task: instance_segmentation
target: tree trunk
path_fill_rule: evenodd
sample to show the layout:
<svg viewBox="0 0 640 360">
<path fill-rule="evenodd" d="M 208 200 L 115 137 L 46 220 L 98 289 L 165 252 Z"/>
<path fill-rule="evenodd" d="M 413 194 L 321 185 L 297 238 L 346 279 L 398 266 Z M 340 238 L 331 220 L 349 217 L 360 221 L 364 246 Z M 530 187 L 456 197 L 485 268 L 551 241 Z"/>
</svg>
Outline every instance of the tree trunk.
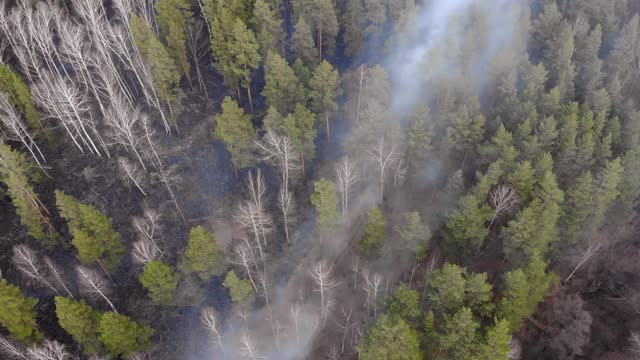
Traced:
<svg viewBox="0 0 640 360">
<path fill-rule="evenodd" d="M 318 31 L 318 43 L 319 57 L 321 63 L 322 61 L 322 31 L 320 28 Z"/>
<path fill-rule="evenodd" d="M 330 142 L 330 128 L 329 119 L 329 115 L 328 113 L 324 116 L 326 116 L 326 122 L 327 140 L 328 145 Z"/>
<path fill-rule="evenodd" d="M 254 114 L 254 110 L 252 98 L 251 89 L 251 83 L 248 83 L 247 87 L 247 91 L 250 107 L 251 113 Z"/>
<path fill-rule="evenodd" d="M 305 177 L 305 173 L 304 156 L 304 152 L 302 151 L 300 152 L 301 162 L 301 168 L 302 176 L 303 178 Z"/>
</svg>

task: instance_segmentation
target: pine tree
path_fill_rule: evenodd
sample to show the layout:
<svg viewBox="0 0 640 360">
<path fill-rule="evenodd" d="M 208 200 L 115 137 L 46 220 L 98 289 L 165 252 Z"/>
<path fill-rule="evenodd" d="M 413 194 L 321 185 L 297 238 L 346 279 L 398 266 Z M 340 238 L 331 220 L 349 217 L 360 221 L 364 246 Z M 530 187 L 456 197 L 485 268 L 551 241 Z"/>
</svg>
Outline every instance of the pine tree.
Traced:
<svg viewBox="0 0 640 360">
<path fill-rule="evenodd" d="M 309 95 L 311 99 L 312 107 L 312 111 L 316 114 L 325 119 L 327 140 L 328 142 L 330 138 L 330 130 L 329 119 L 332 114 L 336 111 L 338 106 L 336 101 L 339 94 L 339 89 L 338 85 L 339 75 L 337 71 L 328 61 L 324 60 L 315 69 L 312 77 L 309 82 L 310 91 Z"/>
<path fill-rule="evenodd" d="M 160 261 L 151 261 L 145 265 L 144 270 L 140 278 L 141 283 L 150 293 L 150 297 L 155 304 L 162 305 L 171 305 L 174 299 L 178 282 L 178 276 L 174 270 L 168 265 Z"/>
<path fill-rule="evenodd" d="M 364 42 L 363 29 L 365 28 L 364 7 L 363 0 L 346 0 L 346 8 L 342 15 L 340 22 L 343 32 L 342 37 L 346 47 L 345 50 L 346 55 L 352 58 L 360 52 Z"/>
<path fill-rule="evenodd" d="M 216 237 L 201 226 L 197 226 L 192 228 L 190 233 L 187 247 L 182 260 L 182 269 L 188 273 L 195 273 L 202 281 L 208 281 L 213 275 L 217 276 L 222 274 L 225 268 L 224 261 L 224 256 L 217 243 Z"/>
<path fill-rule="evenodd" d="M 55 296 L 56 312 L 58 322 L 63 329 L 72 336 L 75 341 L 81 345 L 85 354 L 91 354 L 95 355 L 101 352 L 102 346 L 99 337 L 99 325 L 101 316 L 100 312 L 93 309 L 83 300 L 75 301 L 65 297 Z"/>
<path fill-rule="evenodd" d="M 315 155 L 315 145 L 314 141 L 316 137 L 317 133 L 314 127 L 316 116 L 304 106 L 300 104 L 296 104 L 294 112 L 290 114 L 284 119 L 282 131 L 285 136 L 292 140 L 297 149 L 300 149 L 300 163 L 304 174 L 305 161 L 312 161 Z"/>
<path fill-rule="evenodd" d="M 473 317 L 471 309 L 463 307 L 451 316 L 446 316 L 441 329 L 441 333 L 437 338 L 437 345 L 440 351 L 444 352 L 442 359 L 461 360 L 472 359 L 475 354 L 478 343 L 477 334 L 480 325 Z"/>
<path fill-rule="evenodd" d="M 181 71 L 183 75 L 189 79 L 190 75 L 190 63 L 187 54 L 186 36 L 185 31 L 187 24 L 193 16 L 188 0 L 159 0 L 154 6 L 158 14 L 156 18 L 161 39 L 165 42 L 169 54 L 175 64 Z"/>
<path fill-rule="evenodd" d="M 28 126 L 33 130 L 42 131 L 43 127 L 40 117 L 33 102 L 31 93 L 28 86 L 24 82 L 18 73 L 11 70 L 8 65 L 0 63 L 0 91 L 1 91 L 9 95 L 9 99 L 14 107 L 19 109 L 23 116 Z"/>
<path fill-rule="evenodd" d="M 506 182 L 515 189 L 522 200 L 529 200 L 533 194 L 536 181 L 535 176 L 535 172 L 529 160 L 524 160 L 526 161 L 519 162 L 511 173 L 507 175 Z"/>
<path fill-rule="evenodd" d="M 311 202 L 314 206 L 316 210 L 316 226 L 320 233 L 321 242 L 322 241 L 326 233 L 331 230 L 333 226 L 337 223 L 339 218 L 338 207 L 338 199 L 335 190 L 335 185 L 330 181 L 322 178 L 318 181 L 314 182 L 314 191 L 311 197 Z"/>
<path fill-rule="evenodd" d="M 406 283 L 401 283 L 398 287 L 387 300 L 387 313 L 392 316 L 397 316 L 409 323 L 415 322 L 421 315 L 420 302 L 420 295 L 418 291 L 408 287 Z"/>
<path fill-rule="evenodd" d="M 364 235 L 359 244 L 362 254 L 368 257 L 379 256 L 382 250 L 384 243 L 384 234 L 386 223 L 383 213 L 376 205 L 368 211 L 367 220 L 364 230 Z"/>
<path fill-rule="evenodd" d="M 433 146 L 432 142 L 433 136 L 433 131 L 430 116 L 430 110 L 426 105 L 420 104 L 413 109 L 410 117 L 406 135 L 407 143 L 406 157 L 410 167 L 410 173 L 414 175 L 422 168 L 426 165 L 426 162 L 433 150 Z"/>
<path fill-rule="evenodd" d="M 252 166 L 255 161 L 252 155 L 252 151 L 254 147 L 254 142 L 256 135 L 252 124 L 249 119 L 235 101 L 229 97 L 225 97 L 222 104 L 222 113 L 217 116 L 216 123 L 215 136 L 223 142 L 231 155 L 231 159 L 236 170 Z"/>
<path fill-rule="evenodd" d="M 503 360 L 510 359 L 511 351 L 511 343 L 512 339 L 509 322 L 506 320 L 501 320 L 495 319 L 495 325 L 488 329 L 483 343 L 479 347 L 477 355 L 474 359 L 483 360 Z"/>
<path fill-rule="evenodd" d="M 179 86 L 180 75 L 176 64 L 165 47 L 157 38 L 153 32 L 145 22 L 135 14 L 132 14 L 130 24 L 134 42 L 141 55 L 150 66 L 154 87 L 159 98 L 167 103 L 170 112 L 176 117 L 181 111 L 182 106 L 181 102 L 184 95 Z"/>
<path fill-rule="evenodd" d="M 295 26 L 294 32 L 291 38 L 291 46 L 295 57 L 303 60 L 308 66 L 317 64 L 318 57 L 317 57 L 311 28 L 303 16 L 300 16 Z"/>
<path fill-rule="evenodd" d="M 621 203 L 623 212 L 623 217 L 629 218 L 635 214 L 634 209 L 638 202 L 640 194 L 640 150 L 636 149 L 629 149 L 624 155 L 622 159 L 622 166 L 624 169 L 621 182 L 619 186 L 620 191 L 620 195 L 619 199 Z"/>
<path fill-rule="evenodd" d="M 518 213 L 516 219 L 510 221 L 506 227 L 502 229 L 501 235 L 503 239 L 503 250 L 507 259 L 512 263 L 518 264 L 525 260 L 531 254 L 536 251 L 544 250 L 544 246 L 537 241 L 538 225 L 537 206 L 530 205 Z"/>
<path fill-rule="evenodd" d="M 480 142 L 483 138 L 485 129 L 484 128 L 486 120 L 481 114 L 474 116 L 470 113 L 466 105 L 462 105 L 455 114 L 451 117 L 451 124 L 447 129 L 447 141 L 453 148 L 464 155 L 464 159 L 467 155 L 472 155 L 472 151 Z"/>
<path fill-rule="evenodd" d="M 425 298 L 435 311 L 435 312 L 443 314 L 455 312 L 463 306 L 465 302 L 465 292 L 466 282 L 464 278 L 465 269 L 453 264 L 445 263 L 442 267 L 432 272 L 428 275 L 427 284 L 425 291 Z"/>
<path fill-rule="evenodd" d="M 56 198 L 56 202 L 61 216 L 66 220 L 72 236 L 73 236 L 72 243 L 78 252 L 78 257 L 81 262 L 86 265 L 90 265 L 97 262 L 106 272 L 113 272 L 118 268 L 125 250 L 124 244 L 119 233 L 113 230 L 112 225 L 112 220 L 108 217 L 100 212 L 93 206 L 80 203 L 73 197 L 58 190 L 55 192 Z"/>
<path fill-rule="evenodd" d="M 9 331 L 11 337 L 26 344 L 33 344 L 41 341 L 43 336 L 37 328 L 34 308 L 38 302 L 36 299 L 27 297 L 22 294 L 19 288 L 12 285 L 4 279 L 0 279 L 0 309 L 0 324 Z"/>
<path fill-rule="evenodd" d="M 254 296 L 254 291 L 251 284 L 250 280 L 243 280 L 238 277 L 232 269 L 227 274 L 223 283 L 223 286 L 230 290 L 229 291 L 234 307 L 240 309 L 246 309 L 250 304 Z"/>
<path fill-rule="evenodd" d="M 301 85 L 293 70 L 288 64 L 285 59 L 276 53 L 269 51 L 267 57 L 265 68 L 265 85 L 262 94 L 266 99 L 266 105 L 273 107 L 282 115 L 288 114 L 293 111 L 299 98 L 295 95 L 301 90 Z"/>
<path fill-rule="evenodd" d="M 58 234 L 53 227 L 48 211 L 40 201 L 38 196 L 34 191 L 32 183 L 37 181 L 41 175 L 35 165 L 26 158 L 25 154 L 19 152 L 12 149 L 6 144 L 0 143 L 0 181 L 4 183 L 7 187 L 7 192 L 10 197 L 20 219 L 21 224 L 27 228 L 27 234 L 37 240 L 46 246 L 51 246 L 58 243 Z"/>
<path fill-rule="evenodd" d="M 493 296 L 492 285 L 488 282 L 487 273 L 467 273 L 465 277 L 465 306 L 469 307 L 474 313 L 485 316 L 490 314 L 493 309 L 493 305 L 491 301 Z"/>
<path fill-rule="evenodd" d="M 251 90 L 251 72 L 258 68 L 261 59 L 258 51 L 259 47 L 257 42 L 253 33 L 240 19 L 236 19 L 232 31 L 231 42 L 228 51 L 232 59 L 231 67 L 234 77 L 241 80 L 241 86 L 247 89 L 247 93 L 251 109 L 253 110 L 253 100 Z"/>
<path fill-rule="evenodd" d="M 445 236 L 446 246 L 451 254 L 471 254 L 477 252 L 483 244 L 485 238 L 489 232 L 488 228 L 484 225 L 493 218 L 493 211 L 489 205 L 485 204 L 479 205 L 476 196 L 472 195 L 466 195 L 460 200 L 458 208 L 453 211 L 448 220 L 446 225 Z"/>
<path fill-rule="evenodd" d="M 404 220 L 401 226 L 396 227 L 396 230 L 403 241 L 403 247 L 412 252 L 418 258 L 425 255 L 432 235 L 428 225 L 424 224 L 418 211 L 405 212 L 403 215 Z"/>
<path fill-rule="evenodd" d="M 151 345 L 150 338 L 153 334 L 154 330 L 144 324 L 130 320 L 127 316 L 118 314 L 111 312 L 107 312 L 101 316 L 99 328 L 100 338 L 109 352 L 114 358 L 120 355 L 128 357 L 134 353 L 148 349 Z"/>
<path fill-rule="evenodd" d="M 603 65 L 603 61 L 599 58 L 599 54 L 602 42 L 602 28 L 600 24 L 597 24 L 594 29 L 590 31 L 587 37 L 582 41 L 577 40 L 574 60 L 577 65 L 576 87 L 580 96 L 588 97 L 602 86 L 603 79 L 602 69 Z"/>
<path fill-rule="evenodd" d="M 334 6 L 334 2 L 330 0 L 301 0 L 302 4 L 301 13 L 301 17 L 304 17 L 309 23 L 310 27 L 316 35 L 316 40 L 317 52 L 319 60 L 323 61 L 323 49 L 326 48 L 328 53 L 333 53 L 335 46 L 335 39 L 338 33 L 338 23 Z"/>
<path fill-rule="evenodd" d="M 360 360 L 419 360 L 423 358 L 420 348 L 420 342 L 418 333 L 409 326 L 405 321 L 400 318 L 384 314 L 377 319 L 376 323 L 369 334 L 358 348 Z"/>
<path fill-rule="evenodd" d="M 617 159 L 609 161 L 604 169 L 599 174 L 596 182 L 594 210 L 594 218 L 593 223 L 596 228 L 603 224 L 607 212 L 612 203 L 620 194 L 620 185 L 622 180 L 622 176 L 624 172 L 620 158 L 615 158 Z"/>
<path fill-rule="evenodd" d="M 567 192 L 567 199 L 564 208 L 563 221 L 565 228 L 565 236 L 569 244 L 575 243 L 584 231 L 588 219 L 593 209 L 594 201 L 594 194 L 593 179 L 590 171 L 586 171 L 577 178 L 575 183 Z"/>
<path fill-rule="evenodd" d="M 276 49 L 282 49 L 284 57 L 284 41 L 285 35 L 282 20 L 279 14 L 271 5 L 269 1 L 265 0 L 256 0 L 254 6 L 254 30 L 256 35 L 256 39 L 259 45 L 261 58 L 266 60 L 269 50 L 276 51 Z"/>
<path fill-rule="evenodd" d="M 521 269 L 516 269 L 516 270 L 506 273 L 504 278 L 505 290 L 503 296 L 498 305 L 498 312 L 499 316 L 505 319 L 509 322 L 512 331 L 518 330 L 521 326 L 524 318 L 530 314 L 531 309 L 528 308 L 528 304 L 529 288 L 525 274 Z"/>
<path fill-rule="evenodd" d="M 550 76 L 550 80 L 553 86 L 558 86 L 564 99 L 573 99 L 574 93 L 575 65 L 572 60 L 575 49 L 573 30 L 568 24 L 563 23 L 559 32 L 549 42 L 548 51 L 545 52 L 545 57 Z"/>
</svg>

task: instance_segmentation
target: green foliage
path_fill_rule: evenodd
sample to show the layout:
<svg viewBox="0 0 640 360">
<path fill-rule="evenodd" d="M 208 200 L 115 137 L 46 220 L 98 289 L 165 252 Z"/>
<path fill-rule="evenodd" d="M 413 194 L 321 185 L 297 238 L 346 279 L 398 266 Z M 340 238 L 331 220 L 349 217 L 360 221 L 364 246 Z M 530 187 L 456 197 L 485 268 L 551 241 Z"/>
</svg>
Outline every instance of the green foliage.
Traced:
<svg viewBox="0 0 640 360">
<path fill-rule="evenodd" d="M 12 106 L 20 110 L 26 121 L 26 123 L 30 129 L 41 131 L 43 127 L 38 113 L 33 102 L 31 93 L 28 86 L 24 82 L 18 73 L 11 70 L 7 64 L 0 64 L 0 90 L 8 95 Z"/>
<path fill-rule="evenodd" d="M 311 28 L 304 17 L 300 16 L 296 24 L 291 40 L 291 47 L 295 57 L 303 60 L 303 62 L 309 66 L 317 63 L 318 59 L 311 30 Z"/>
<path fill-rule="evenodd" d="M 328 0 L 298 0 L 300 3 L 299 10 L 299 14 L 307 20 L 311 29 L 316 35 L 318 51 L 321 61 L 325 48 L 327 53 L 332 53 L 335 47 L 335 39 L 338 33 L 338 24 L 334 5 L 334 1 Z"/>
<path fill-rule="evenodd" d="M 159 98 L 167 103 L 170 112 L 176 116 L 181 112 L 181 102 L 184 95 L 179 86 L 180 75 L 175 62 L 165 47 L 157 38 L 153 32 L 143 20 L 135 14 L 132 14 L 130 24 L 134 42 L 140 54 L 149 65 L 153 80 L 154 88 Z M 171 36 L 175 36 L 175 31 L 179 31 L 173 27 Z M 172 45 L 179 46 L 173 42 L 176 40 L 172 39 Z M 182 56 L 176 53 L 175 56 Z M 173 49 L 177 52 L 181 51 Z"/>
<path fill-rule="evenodd" d="M 61 216 L 66 220 L 72 236 L 73 236 L 72 243 L 78 252 L 78 258 L 83 264 L 90 265 L 99 262 L 107 271 L 112 272 L 116 270 L 120 264 L 125 248 L 124 244 L 119 233 L 112 229 L 112 219 L 98 211 L 95 207 L 78 202 L 73 196 L 66 194 L 58 189 L 55 193 L 56 197 L 56 202 Z"/>
<path fill-rule="evenodd" d="M 255 162 L 252 152 L 256 135 L 254 128 L 248 117 L 244 113 L 243 109 L 239 107 L 236 102 L 228 96 L 224 98 L 222 105 L 222 113 L 217 116 L 216 123 L 215 136 L 223 142 L 231 155 L 231 159 L 236 169 L 241 169 L 252 166 Z"/>
<path fill-rule="evenodd" d="M 313 112 L 319 115 L 325 119 L 327 132 L 327 138 L 329 138 L 329 118 L 338 108 L 336 100 L 339 94 L 338 82 L 339 78 L 338 72 L 328 61 L 324 60 L 316 67 L 309 82 L 310 93 L 309 94 L 311 101 Z"/>
<path fill-rule="evenodd" d="M 190 233 L 187 247 L 182 260 L 182 268 L 185 272 L 197 274 L 200 279 L 204 281 L 209 280 L 213 275 L 217 276 L 222 274 L 225 268 L 223 251 L 218 247 L 216 237 L 201 226 L 197 226 L 192 228 Z"/>
<path fill-rule="evenodd" d="M 11 337 L 26 344 L 33 344 L 41 341 L 43 336 L 37 329 L 37 325 L 35 319 L 35 313 L 34 308 L 38 302 L 36 299 L 27 297 L 22 294 L 19 288 L 12 285 L 4 279 L 0 279 L 0 309 L 0 324 L 9 331 Z"/>
<path fill-rule="evenodd" d="M 362 254 L 368 257 L 379 256 L 382 250 L 384 243 L 384 233 L 386 222 L 382 212 L 376 205 L 368 211 L 367 222 L 364 229 L 364 235 L 359 244 Z"/>
<path fill-rule="evenodd" d="M 317 133 L 314 127 L 315 119 L 316 119 L 315 114 L 310 111 L 304 106 L 299 103 L 295 105 L 295 111 L 284 118 L 281 131 L 293 142 L 297 149 L 301 149 L 301 162 L 304 167 L 305 160 L 309 161 L 313 159 L 315 155 L 315 145 L 314 141 L 316 137 Z"/>
<path fill-rule="evenodd" d="M 316 225 L 320 232 L 321 240 L 323 239 L 325 233 L 330 230 L 338 222 L 339 216 L 337 207 L 338 200 L 335 189 L 335 185 L 330 181 L 322 177 L 319 181 L 314 182 L 314 191 L 311 196 L 311 203 L 315 206 L 317 216 Z"/>
<path fill-rule="evenodd" d="M 485 224 L 493 218 L 493 211 L 490 206 L 484 203 L 479 205 L 477 197 L 473 195 L 466 195 L 459 201 L 459 207 L 452 212 L 446 224 L 445 233 L 445 244 L 449 252 L 453 254 L 468 255 L 477 252 L 483 244 L 486 236 L 488 235 L 489 231 Z"/>
<path fill-rule="evenodd" d="M 185 29 L 193 15 L 188 0 L 159 0 L 154 6 L 157 12 L 157 22 L 160 36 L 164 41 L 167 46 L 167 50 L 176 65 L 188 79 L 191 66 L 187 55 L 187 49 Z"/>
<path fill-rule="evenodd" d="M 20 219 L 21 224 L 27 228 L 27 234 L 40 242 L 46 246 L 51 246 L 58 243 L 58 234 L 51 224 L 50 218 L 43 212 L 43 207 L 34 205 L 34 202 L 39 202 L 38 197 L 33 188 L 32 183 L 38 180 L 40 175 L 35 165 L 27 159 L 26 155 L 12 149 L 4 143 L 0 143 L 0 181 L 4 183 L 7 187 L 7 192 L 10 197 Z"/>
<path fill-rule="evenodd" d="M 640 150 L 636 149 L 629 149 L 624 155 L 622 159 L 622 164 L 624 171 L 622 175 L 622 179 L 619 185 L 620 192 L 620 196 L 619 198 L 622 206 L 623 216 L 629 217 L 635 214 L 633 210 L 638 203 L 638 199 L 640 195 Z"/>
<path fill-rule="evenodd" d="M 278 11 L 271 6 L 269 1 L 265 0 L 256 0 L 254 4 L 254 28 L 257 42 L 260 48 L 260 54 L 262 59 L 266 59 L 269 50 L 275 51 L 278 49 L 283 48 L 284 34 L 283 24 Z"/>
<path fill-rule="evenodd" d="M 491 301 L 493 294 L 492 289 L 493 291 L 492 285 L 488 282 L 487 273 L 467 273 L 465 279 L 465 302 L 466 306 L 471 308 L 473 312 L 482 315 L 489 315 L 493 309 L 493 305 Z"/>
<path fill-rule="evenodd" d="M 279 113 L 284 115 L 294 111 L 296 103 L 300 100 L 299 96 L 302 86 L 296 75 L 285 59 L 272 51 L 268 51 L 265 67 L 265 85 L 262 94 L 266 99 L 266 102 L 269 107 L 274 107 Z"/>
<path fill-rule="evenodd" d="M 533 194 L 536 181 L 535 176 L 535 172 L 529 160 L 525 160 L 517 164 L 512 172 L 507 175 L 506 182 L 514 188 L 522 200 L 529 200 Z"/>
<path fill-rule="evenodd" d="M 464 306 L 468 307 L 478 314 L 485 315 L 489 313 L 492 308 L 491 300 L 492 294 L 492 287 L 487 281 L 486 273 L 468 273 L 465 268 L 462 268 L 454 264 L 446 263 L 440 268 L 429 274 L 425 291 L 425 298 L 437 313 L 441 314 L 452 313 Z"/>
<path fill-rule="evenodd" d="M 401 226 L 396 227 L 396 230 L 404 242 L 403 246 L 417 256 L 415 257 L 423 257 L 426 253 L 432 234 L 428 226 L 424 224 L 420 216 L 419 212 L 415 211 L 410 212 L 405 212 L 403 215 L 404 220 Z"/>
<path fill-rule="evenodd" d="M 257 69 L 261 60 L 258 50 L 259 46 L 252 31 L 248 29 L 242 20 L 236 19 L 232 29 L 231 43 L 229 44 L 228 53 L 232 60 L 229 65 L 230 71 L 234 74 L 234 78 L 240 79 L 242 87 L 250 90 L 251 76 L 251 71 Z"/>
<path fill-rule="evenodd" d="M 347 56 L 352 57 L 358 54 L 364 42 L 364 38 L 363 29 L 365 28 L 364 5 L 362 0 L 346 0 L 346 9 L 342 15 L 340 23 L 343 30 L 342 39 L 346 46 L 345 51 Z"/>
<path fill-rule="evenodd" d="M 420 307 L 420 296 L 418 291 L 409 288 L 405 283 L 401 283 L 400 285 L 387 300 L 387 313 L 393 316 L 397 316 L 408 322 L 413 322 L 419 318 L 422 313 Z"/>
<path fill-rule="evenodd" d="M 143 273 L 140 277 L 141 284 L 150 292 L 150 296 L 153 302 L 159 305 L 171 305 L 175 296 L 178 280 L 178 276 L 174 270 L 168 265 L 160 261 L 151 261 L 145 265 Z"/>
<path fill-rule="evenodd" d="M 486 119 L 482 114 L 472 115 L 468 109 L 467 105 L 463 105 L 460 109 L 451 116 L 451 124 L 447 129 L 447 140 L 451 147 L 464 155 L 471 155 L 470 153 L 482 140 L 484 135 Z"/>
<path fill-rule="evenodd" d="M 473 359 L 482 360 L 505 360 L 510 359 L 511 347 L 511 342 L 512 338 L 509 323 L 507 320 L 500 320 L 496 319 L 495 325 L 488 329 L 483 343 L 479 346 L 477 354 Z"/>
<path fill-rule="evenodd" d="M 411 328 L 405 321 L 398 317 L 385 314 L 378 318 L 370 333 L 359 347 L 359 355 L 361 360 L 418 360 L 422 359 L 422 354 L 419 344 L 419 336 L 417 332 Z"/>
<path fill-rule="evenodd" d="M 450 316 L 445 316 L 445 320 L 441 328 L 440 334 L 438 334 L 436 342 L 440 353 L 437 359 L 463 360 L 472 359 L 475 354 L 478 344 L 477 331 L 481 325 L 473 318 L 472 310 L 467 307 L 463 307 Z"/>
<path fill-rule="evenodd" d="M 227 274 L 223 283 L 224 287 L 228 288 L 231 296 L 232 301 L 235 307 L 243 307 L 249 305 L 254 296 L 254 291 L 252 286 L 250 280 L 243 280 L 238 277 L 232 269 Z"/>
<path fill-rule="evenodd" d="M 511 331 L 516 331 L 521 327 L 523 320 L 533 312 L 538 303 L 543 300 L 555 278 L 551 275 L 545 272 L 546 265 L 539 254 L 533 254 L 530 258 L 529 262 L 524 269 L 517 269 L 505 274 L 504 282 L 505 290 L 503 296 L 498 305 L 498 315 L 502 318 L 508 321 Z"/>
<path fill-rule="evenodd" d="M 428 107 L 421 104 L 414 108 L 409 119 L 410 121 L 406 136 L 407 144 L 406 156 L 411 170 L 411 174 L 415 174 L 426 165 L 426 161 L 433 150 L 432 138 L 433 140 L 433 131 Z"/>
<path fill-rule="evenodd" d="M 132 321 L 126 316 L 111 312 L 107 312 L 102 315 L 99 326 L 100 339 L 113 357 L 121 355 L 126 358 L 133 353 L 146 350 L 151 346 L 150 339 L 154 332 L 151 328 L 141 323 Z"/>
<path fill-rule="evenodd" d="M 594 191 L 593 180 L 590 170 L 582 174 L 577 178 L 575 184 L 567 191 L 567 200 L 564 207 L 563 221 L 565 228 L 565 236 L 568 243 L 571 244 L 575 243 L 583 232 L 587 221 L 593 209 L 594 197 Z"/>
<path fill-rule="evenodd" d="M 617 158 L 608 162 L 606 166 L 598 175 L 595 194 L 594 219 L 594 223 L 596 227 L 600 225 L 604 222 L 606 213 L 612 203 L 620 194 L 620 186 L 624 169 L 620 158 Z"/>
<path fill-rule="evenodd" d="M 99 325 L 101 316 L 100 312 L 93 309 L 83 300 L 75 301 L 65 297 L 55 296 L 57 321 L 63 329 L 72 336 L 75 341 L 82 346 L 84 354 L 97 354 L 101 351 L 102 347 L 99 337 Z"/>
</svg>

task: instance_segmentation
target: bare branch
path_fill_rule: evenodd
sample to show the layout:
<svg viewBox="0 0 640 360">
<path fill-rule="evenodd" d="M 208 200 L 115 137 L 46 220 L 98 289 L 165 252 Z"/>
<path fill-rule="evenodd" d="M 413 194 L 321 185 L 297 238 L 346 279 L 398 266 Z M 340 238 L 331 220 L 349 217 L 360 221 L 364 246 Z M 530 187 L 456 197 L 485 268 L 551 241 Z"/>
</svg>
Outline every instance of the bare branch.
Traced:
<svg viewBox="0 0 640 360">
<path fill-rule="evenodd" d="M 50 273 L 62 287 L 66 292 L 70 298 L 75 299 L 73 293 L 69 290 L 63 277 L 63 273 L 53 261 L 49 258 L 45 256 L 44 262 Z"/>
<path fill-rule="evenodd" d="M 581 250 L 582 255 L 578 261 L 572 272 L 566 278 L 563 283 L 567 283 L 584 264 L 589 261 L 592 257 L 598 253 L 603 250 L 602 241 L 594 241 L 588 245 L 585 249 Z"/>
<path fill-rule="evenodd" d="M 11 104 L 8 95 L 0 91 L 0 121 L 4 126 L 8 133 L 8 139 L 21 142 L 27 149 L 34 160 L 43 171 L 43 163 L 47 163 L 40 149 L 34 140 L 28 128 L 24 123 L 21 116 Z"/>
<path fill-rule="evenodd" d="M 240 341 L 241 345 L 240 349 L 240 353 L 242 357 L 254 360 L 265 358 L 267 358 L 258 354 L 257 349 L 255 343 L 246 332 L 241 335 Z"/>
<path fill-rule="evenodd" d="M 144 170 L 134 163 L 127 158 L 121 156 L 118 160 L 118 168 L 120 172 L 122 177 L 125 181 L 128 187 L 132 184 L 141 191 L 144 196 L 147 196 L 147 193 L 143 190 L 142 185 L 144 180 L 147 175 Z"/>
<path fill-rule="evenodd" d="M 332 277 L 333 266 L 328 265 L 325 261 L 320 261 L 314 266 L 310 272 L 310 274 L 315 283 L 314 291 L 319 293 L 321 298 L 321 315 L 323 322 L 323 328 L 324 328 L 329 310 L 330 310 L 329 293 L 331 289 L 339 284 Z"/>
<path fill-rule="evenodd" d="M 386 170 L 391 164 L 393 160 L 395 155 L 396 145 L 393 143 L 389 149 L 385 144 L 384 137 L 382 137 L 374 147 L 368 151 L 369 154 L 377 164 L 379 172 L 380 201 L 384 200 L 383 199 L 384 191 L 384 182 Z"/>
<path fill-rule="evenodd" d="M 0 353 L 4 355 L 8 359 L 23 359 L 28 360 L 28 357 L 25 355 L 25 351 L 17 345 L 11 340 L 0 335 Z"/>
<path fill-rule="evenodd" d="M 101 278 L 99 274 L 95 271 L 91 269 L 78 265 L 76 269 L 78 276 L 79 283 L 82 288 L 87 295 L 93 297 L 99 297 L 105 300 L 114 312 L 117 313 L 117 311 L 112 303 L 107 296 L 110 290 L 105 280 Z"/>
<path fill-rule="evenodd" d="M 67 352 L 64 345 L 56 341 L 49 340 L 45 340 L 42 345 L 37 345 L 27 350 L 28 355 L 31 360 L 68 360 L 72 359 L 71 354 Z"/>
<path fill-rule="evenodd" d="M 358 174 L 356 169 L 348 157 L 344 157 L 335 167 L 338 189 L 341 195 L 341 204 L 343 220 L 345 220 L 348 212 L 348 204 L 350 189 L 351 186 L 358 181 Z"/>
<path fill-rule="evenodd" d="M 370 273 L 368 270 L 363 270 L 363 276 L 365 283 L 365 288 L 364 288 L 366 295 L 365 306 L 368 310 L 368 308 L 373 307 L 374 313 L 374 317 L 377 317 L 377 306 L 379 299 L 380 292 L 382 291 L 383 277 L 377 273 L 372 275 Z"/>
<path fill-rule="evenodd" d="M 140 238 L 133 244 L 132 249 L 132 259 L 137 265 L 144 266 L 152 261 L 156 261 L 161 259 L 161 254 L 158 249 L 149 239 L 145 238 Z"/>
<path fill-rule="evenodd" d="M 252 268 L 256 266 L 256 262 L 254 254 L 250 246 L 246 240 L 246 244 L 242 244 L 234 248 L 234 256 L 230 262 L 235 265 L 240 266 L 245 275 L 249 278 L 253 287 L 256 292 L 258 292 L 258 288 L 253 278 L 252 273 L 253 272 Z"/>
<path fill-rule="evenodd" d="M 489 197 L 489 201 L 491 205 L 494 209 L 494 216 L 489 226 L 491 226 L 496 219 L 503 214 L 511 213 L 516 210 L 519 200 L 517 193 L 513 188 L 507 185 L 500 185 L 490 193 Z"/>
<path fill-rule="evenodd" d="M 210 307 L 202 309 L 200 319 L 202 324 L 205 328 L 214 338 L 216 343 L 220 348 L 224 355 L 224 350 L 221 333 L 218 327 L 217 317 L 215 309 Z"/>
<path fill-rule="evenodd" d="M 50 289 L 53 290 L 56 295 L 60 295 L 57 289 L 49 282 L 35 251 L 28 247 L 27 245 L 21 244 L 13 247 L 13 255 L 12 260 L 17 269 L 27 277 L 41 283 Z"/>
</svg>

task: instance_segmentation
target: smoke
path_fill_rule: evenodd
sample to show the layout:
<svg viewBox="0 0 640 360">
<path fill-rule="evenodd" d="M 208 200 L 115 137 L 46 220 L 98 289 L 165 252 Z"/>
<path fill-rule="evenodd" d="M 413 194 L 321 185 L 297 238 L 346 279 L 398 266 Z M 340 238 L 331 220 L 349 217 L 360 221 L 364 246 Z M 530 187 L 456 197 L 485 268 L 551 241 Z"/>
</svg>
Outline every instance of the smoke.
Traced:
<svg viewBox="0 0 640 360">
<path fill-rule="evenodd" d="M 387 45 L 388 55 L 380 62 L 391 76 L 392 96 L 391 115 L 403 116 L 412 110 L 415 104 L 422 103 L 430 104 L 441 82 L 462 79 L 465 92 L 476 94 L 492 80 L 491 66 L 504 66 L 497 59 L 506 58 L 506 67 L 513 66 L 526 47 L 526 39 L 521 35 L 519 21 L 528 21 L 528 15 L 522 9 L 526 8 L 520 0 L 433 0 L 418 8 L 414 16 L 406 21 L 400 32 L 390 36 Z M 305 236 L 289 253 L 289 258 L 270 265 L 272 277 L 276 277 L 270 289 L 270 307 L 265 305 L 246 316 L 246 322 L 233 315 L 223 331 L 224 355 L 214 343 L 206 355 L 192 355 L 191 360 L 252 358 L 243 350 L 242 337 L 248 333 L 255 345 L 254 357 L 284 360 L 308 358 L 317 336 L 342 337 L 331 323 L 322 331 L 319 304 L 308 272 L 319 259 L 338 264 L 348 262 L 350 241 L 358 235 L 346 230 L 339 230 L 321 247 L 313 235 L 313 221 L 298 224 L 295 233 Z M 359 298 L 345 282 L 349 282 L 347 265 L 342 264 L 343 269 L 336 269 L 344 286 L 337 290 L 334 313 L 339 313 L 342 307 L 361 309 L 363 299 Z M 358 198 L 353 200 L 353 221 L 361 216 L 378 199 L 376 187 L 362 189 Z M 437 160 L 432 166 L 424 170 L 424 178 L 433 183 L 442 166 Z M 400 267 L 395 263 L 393 271 L 397 273 Z M 365 324 L 361 324 L 360 331 L 366 330 Z M 387 280 L 393 277 L 388 273 Z"/>
</svg>

